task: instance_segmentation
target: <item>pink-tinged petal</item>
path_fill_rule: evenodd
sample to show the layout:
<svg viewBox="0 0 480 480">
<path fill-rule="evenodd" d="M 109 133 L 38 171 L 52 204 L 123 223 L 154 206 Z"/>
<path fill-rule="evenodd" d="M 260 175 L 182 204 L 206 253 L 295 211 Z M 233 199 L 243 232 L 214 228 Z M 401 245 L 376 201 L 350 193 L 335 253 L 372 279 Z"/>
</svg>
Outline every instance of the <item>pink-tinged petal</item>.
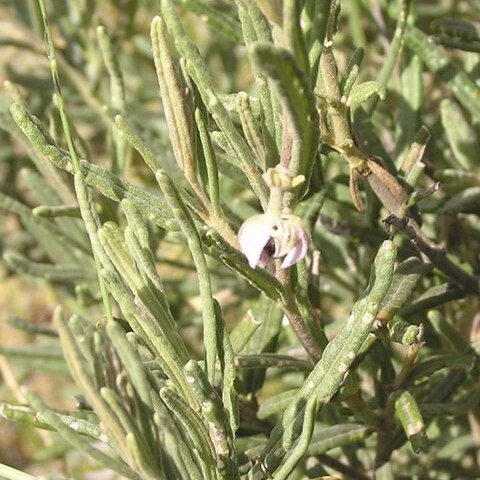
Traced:
<svg viewBox="0 0 480 480">
<path fill-rule="evenodd" d="M 282 263 L 282 268 L 287 268 L 293 265 L 304 258 L 307 253 L 309 240 L 308 235 L 303 228 L 299 227 L 297 231 L 298 237 L 294 247 L 288 252 L 284 259 Z"/>
<path fill-rule="evenodd" d="M 282 263 L 282 268 L 287 268 L 293 265 L 299 261 L 301 259 L 302 245 L 299 241 L 295 246 L 295 247 L 291 249 L 285 257 Z"/>
<path fill-rule="evenodd" d="M 308 251 L 308 247 L 310 242 L 310 236 L 308 232 L 302 228 L 302 232 L 300 236 L 302 244 L 302 250 L 300 255 L 300 259 L 303 259 L 306 255 Z"/>
<path fill-rule="evenodd" d="M 257 265 L 264 266 L 268 260 L 262 253 L 270 238 L 272 229 L 275 224 L 275 221 L 263 215 L 257 215 L 244 222 L 238 233 L 238 238 L 240 245 L 242 251 L 246 257 L 251 268 L 255 268 Z"/>
</svg>

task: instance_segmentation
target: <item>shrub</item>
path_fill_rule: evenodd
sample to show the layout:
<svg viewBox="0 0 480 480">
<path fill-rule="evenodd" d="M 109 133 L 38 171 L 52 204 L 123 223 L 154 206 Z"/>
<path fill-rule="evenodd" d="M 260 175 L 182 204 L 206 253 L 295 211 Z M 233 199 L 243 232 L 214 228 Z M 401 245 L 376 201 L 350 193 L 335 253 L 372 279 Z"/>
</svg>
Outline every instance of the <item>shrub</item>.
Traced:
<svg viewBox="0 0 480 480">
<path fill-rule="evenodd" d="M 479 308 L 480 104 L 480 28 L 470 20 L 480 13 L 475 2 L 380 1 L 292 0 L 64 2 L 39 3 L 15 1 L 1 7 L 9 24 L 2 37 L 6 78 L 2 107 L 2 243 L 5 287 L 14 279 L 20 287 L 9 294 L 19 302 L 4 319 L 3 332 L 23 331 L 25 345 L 2 343 L 2 416 L 21 424 L 22 457 L 0 466 L 1 478 L 20 480 L 35 478 L 21 470 L 56 478 L 213 479 L 400 478 L 477 478 L 479 465 Z M 46 296 L 42 309 L 26 309 L 32 289 Z M 39 437 L 35 429 L 55 431 Z M 49 383 L 40 395 L 40 379 Z"/>
</svg>

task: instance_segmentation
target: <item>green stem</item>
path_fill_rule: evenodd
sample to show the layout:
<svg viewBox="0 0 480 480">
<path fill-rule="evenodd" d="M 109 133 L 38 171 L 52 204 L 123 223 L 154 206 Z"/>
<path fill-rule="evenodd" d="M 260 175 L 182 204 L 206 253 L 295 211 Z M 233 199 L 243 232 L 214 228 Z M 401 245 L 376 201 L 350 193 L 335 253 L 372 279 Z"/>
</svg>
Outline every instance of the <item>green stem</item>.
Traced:
<svg viewBox="0 0 480 480">
<path fill-rule="evenodd" d="M 60 115 L 63 129 L 69 152 L 72 164 L 73 174 L 80 172 L 80 163 L 74 143 L 66 110 L 65 105 L 61 91 L 61 87 L 57 64 L 55 49 L 50 30 L 44 0 L 38 0 L 44 24 L 46 47 L 47 45 L 47 52 L 50 62 L 50 66 L 53 84 L 56 92 L 55 97 Z M 94 248 L 93 253 L 98 280 L 105 312 L 108 319 L 113 322 L 113 315 L 109 296 L 100 273 L 101 266 Z"/>
<path fill-rule="evenodd" d="M 80 169 L 78 156 L 74 145 L 71 133 L 70 126 L 66 112 L 65 105 L 61 91 L 61 87 L 55 50 L 49 26 L 44 0 L 38 0 L 44 24 L 45 40 L 47 49 L 47 53 L 49 60 L 52 79 L 55 91 L 55 99 L 57 103 L 65 136 L 65 138 L 71 158 L 74 171 L 75 172 Z"/>
</svg>

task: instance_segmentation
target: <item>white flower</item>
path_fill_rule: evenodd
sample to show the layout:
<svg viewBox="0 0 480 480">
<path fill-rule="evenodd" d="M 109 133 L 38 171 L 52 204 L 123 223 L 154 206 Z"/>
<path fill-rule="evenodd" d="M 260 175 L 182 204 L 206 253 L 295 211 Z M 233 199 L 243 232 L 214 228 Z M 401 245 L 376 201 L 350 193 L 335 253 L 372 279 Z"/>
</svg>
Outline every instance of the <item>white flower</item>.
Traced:
<svg viewBox="0 0 480 480">
<path fill-rule="evenodd" d="M 277 216 L 266 214 L 260 214 L 252 217 L 245 221 L 241 227 L 238 234 L 240 246 L 248 261 L 251 268 L 255 268 L 256 266 L 265 267 L 270 260 L 283 257 L 282 268 L 288 268 L 304 258 L 307 252 L 310 238 L 308 233 L 305 227 L 299 218 L 292 215 L 287 215 Z"/>
</svg>

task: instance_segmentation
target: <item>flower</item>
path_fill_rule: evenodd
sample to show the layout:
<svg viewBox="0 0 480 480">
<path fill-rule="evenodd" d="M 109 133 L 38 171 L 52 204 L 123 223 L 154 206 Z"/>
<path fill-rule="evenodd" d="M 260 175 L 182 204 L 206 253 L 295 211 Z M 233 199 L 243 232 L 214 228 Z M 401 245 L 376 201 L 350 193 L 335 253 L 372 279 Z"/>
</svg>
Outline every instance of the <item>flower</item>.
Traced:
<svg viewBox="0 0 480 480">
<path fill-rule="evenodd" d="M 269 215 L 268 213 L 256 215 L 246 220 L 241 227 L 238 234 L 238 238 L 240 245 L 242 251 L 245 255 L 251 268 L 255 268 L 256 266 L 265 267 L 270 260 L 283 257 L 282 268 L 288 268 L 304 258 L 307 252 L 310 239 L 308 232 L 300 219 L 293 215 Z"/>
</svg>

